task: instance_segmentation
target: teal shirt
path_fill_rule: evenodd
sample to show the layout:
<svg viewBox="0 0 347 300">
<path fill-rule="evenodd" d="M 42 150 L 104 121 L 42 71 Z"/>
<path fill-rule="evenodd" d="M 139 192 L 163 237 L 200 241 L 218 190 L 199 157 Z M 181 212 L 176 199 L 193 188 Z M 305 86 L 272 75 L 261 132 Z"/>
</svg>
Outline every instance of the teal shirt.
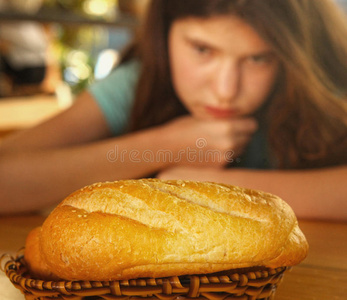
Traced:
<svg viewBox="0 0 347 300">
<path fill-rule="evenodd" d="M 260 169 L 271 169 L 275 168 L 275 162 L 271 159 L 270 150 L 268 147 L 267 138 L 265 130 L 263 127 L 260 127 L 258 131 L 254 134 L 251 141 L 245 150 L 245 152 L 238 158 L 234 159 L 232 165 L 229 165 L 237 168 Z"/>
<path fill-rule="evenodd" d="M 112 132 L 116 137 L 126 132 L 128 122 L 133 104 L 137 82 L 138 82 L 140 63 L 134 60 L 123 64 L 118 67 L 106 78 L 90 86 L 89 91 L 93 96 L 101 109 Z"/>
<path fill-rule="evenodd" d="M 130 61 L 119 66 L 106 78 L 93 84 L 89 89 L 102 111 L 109 126 L 114 136 L 118 136 L 122 134 L 126 133 L 131 112 L 134 101 L 136 87 L 139 77 L 140 63 L 137 61 Z M 260 124 L 260 128 L 254 135 L 244 154 L 238 158 L 232 158 L 233 162 L 230 163 L 230 167 L 261 169 L 268 169 L 273 167 L 270 157 L 264 126 Z"/>
</svg>

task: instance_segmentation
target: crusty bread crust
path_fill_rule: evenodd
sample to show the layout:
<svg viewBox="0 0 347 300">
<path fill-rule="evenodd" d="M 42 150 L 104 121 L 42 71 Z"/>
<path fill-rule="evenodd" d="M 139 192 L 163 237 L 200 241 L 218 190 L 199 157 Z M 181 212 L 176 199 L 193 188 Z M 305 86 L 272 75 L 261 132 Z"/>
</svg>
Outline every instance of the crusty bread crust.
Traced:
<svg viewBox="0 0 347 300">
<path fill-rule="evenodd" d="M 304 259 L 307 254 L 308 246 L 304 236 L 300 230 L 295 216 L 291 208 L 279 198 L 267 193 L 216 183 L 186 181 L 165 181 L 154 179 L 141 179 L 93 184 L 70 195 L 53 211 L 43 224 L 40 239 L 40 251 L 44 262 L 55 275 L 67 280 L 116 280 L 146 277 L 163 277 L 176 275 L 209 273 L 238 268 L 258 266 L 274 267 L 295 265 Z"/>
<path fill-rule="evenodd" d="M 41 255 L 40 246 L 41 226 L 39 226 L 30 231 L 26 239 L 25 248 L 24 252 L 25 260 L 30 271 L 31 276 L 34 278 L 49 280 L 57 280 L 60 278 L 53 274 L 45 262 Z"/>
</svg>

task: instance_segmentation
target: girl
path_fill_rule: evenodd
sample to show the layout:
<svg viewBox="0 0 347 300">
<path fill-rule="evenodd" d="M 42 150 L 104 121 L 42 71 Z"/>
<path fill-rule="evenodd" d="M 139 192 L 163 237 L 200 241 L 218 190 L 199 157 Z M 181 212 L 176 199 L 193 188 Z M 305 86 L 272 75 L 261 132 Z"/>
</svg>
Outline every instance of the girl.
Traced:
<svg viewBox="0 0 347 300">
<path fill-rule="evenodd" d="M 160 178 L 174 178 L 217 181 L 269 191 L 283 197 L 301 218 L 347 219 L 347 203 L 344 199 L 347 189 L 344 183 L 347 173 L 347 102 L 347 60 L 347 30 L 343 15 L 330 0 L 313 1 L 309 0 L 194 0 L 186 1 L 168 0 L 153 0 L 149 7 L 146 22 L 135 46 L 127 52 L 121 65 L 105 80 L 96 84 L 79 96 L 71 108 L 57 117 L 39 126 L 6 139 L 1 146 L 0 167 L 1 209 L 3 213 L 34 210 L 55 203 L 72 191 L 92 182 L 149 176 L 155 174 Z"/>
</svg>

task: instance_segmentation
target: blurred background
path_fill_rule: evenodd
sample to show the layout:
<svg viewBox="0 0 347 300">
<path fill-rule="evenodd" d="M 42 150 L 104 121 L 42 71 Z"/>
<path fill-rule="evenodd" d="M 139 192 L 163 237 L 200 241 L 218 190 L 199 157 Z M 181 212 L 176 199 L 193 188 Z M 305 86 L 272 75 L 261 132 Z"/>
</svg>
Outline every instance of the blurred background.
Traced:
<svg viewBox="0 0 347 300">
<path fill-rule="evenodd" d="M 119 61 L 120 53 L 132 39 L 148 4 L 149 0 L 0 0 L 0 137 L 15 130 L 34 125 L 68 107 L 73 103 L 74 97 L 94 81 L 102 79 L 109 74 Z M 347 12 L 347 0 L 331 0 L 336 2 Z"/>
<path fill-rule="evenodd" d="M 136 27 L 146 5 L 146 0 L 22 0 L 0 0 L 0 38 L 1 76 L 0 97 L 6 97 L 24 95 L 36 93 L 61 93 L 61 89 L 70 90 L 72 94 L 78 93 L 94 80 L 100 79 L 107 75 L 116 63 L 120 52 L 133 36 Z M 65 87 L 56 84 L 61 79 Z"/>
<path fill-rule="evenodd" d="M 76 95 L 93 82 L 106 77 L 118 63 L 120 54 L 132 39 L 144 13 L 148 0 L 0 0 L 0 137 L 17 130 L 32 126 L 50 117 L 71 105 Z"/>
</svg>

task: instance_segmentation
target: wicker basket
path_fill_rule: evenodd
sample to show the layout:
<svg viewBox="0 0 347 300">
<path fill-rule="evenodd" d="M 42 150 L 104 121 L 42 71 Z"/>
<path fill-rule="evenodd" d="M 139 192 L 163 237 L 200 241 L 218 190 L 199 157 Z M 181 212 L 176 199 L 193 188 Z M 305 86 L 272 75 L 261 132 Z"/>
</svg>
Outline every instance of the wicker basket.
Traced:
<svg viewBox="0 0 347 300">
<path fill-rule="evenodd" d="M 31 278 L 28 273 L 23 255 L 19 253 L 16 257 L 2 255 L 1 260 L 1 267 L 15 287 L 21 290 L 27 300 L 70 299 L 77 300 L 108 299 L 131 300 L 147 298 L 165 300 L 176 300 L 195 298 L 195 299 L 216 300 L 236 300 L 273 299 L 276 288 L 283 276 L 283 274 L 288 268 L 284 267 L 273 269 L 239 269 L 231 270 L 227 272 L 203 275 L 196 275 L 162 278 L 140 279 L 117 281 L 47 281 Z"/>
</svg>

